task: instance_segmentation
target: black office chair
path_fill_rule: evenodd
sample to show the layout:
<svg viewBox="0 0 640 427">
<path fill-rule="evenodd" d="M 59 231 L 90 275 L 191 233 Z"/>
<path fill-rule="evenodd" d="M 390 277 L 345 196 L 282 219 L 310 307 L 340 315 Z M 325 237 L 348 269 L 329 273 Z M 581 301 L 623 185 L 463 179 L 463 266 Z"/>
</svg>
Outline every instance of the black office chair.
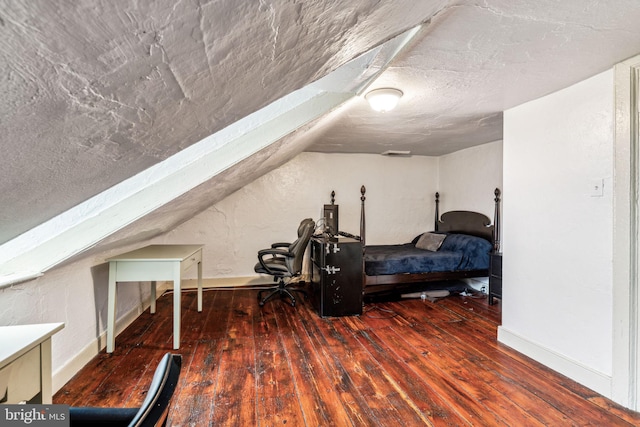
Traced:
<svg viewBox="0 0 640 427">
<path fill-rule="evenodd" d="M 295 291 L 305 293 L 304 287 L 300 286 L 294 286 L 290 284 L 292 278 L 301 276 L 304 254 L 309 241 L 315 229 L 315 223 L 312 219 L 308 218 L 302 221 L 298 228 L 298 239 L 291 243 L 276 243 L 272 244 L 270 249 L 263 249 L 258 252 L 258 262 L 253 269 L 258 273 L 272 275 L 277 285 L 258 291 L 258 300 L 260 306 L 264 306 L 267 301 L 276 295 L 285 296 L 289 298 L 292 306 L 295 306 L 296 300 L 292 292 Z M 270 291 L 263 299 L 262 293 Z"/>
<path fill-rule="evenodd" d="M 169 403 L 177 385 L 181 366 L 181 355 L 167 353 L 162 358 L 155 372 L 146 397 L 140 408 L 115 408 L 93 407 L 69 407 L 70 427 L 78 427 L 91 426 L 95 427 L 106 426 L 119 426 L 140 427 L 165 426 L 169 408 Z"/>
</svg>

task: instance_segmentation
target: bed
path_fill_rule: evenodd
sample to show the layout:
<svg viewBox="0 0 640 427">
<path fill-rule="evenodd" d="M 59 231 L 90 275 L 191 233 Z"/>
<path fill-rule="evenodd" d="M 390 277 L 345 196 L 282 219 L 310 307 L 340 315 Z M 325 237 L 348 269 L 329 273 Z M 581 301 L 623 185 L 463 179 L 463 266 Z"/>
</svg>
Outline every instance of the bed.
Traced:
<svg viewBox="0 0 640 427">
<path fill-rule="evenodd" d="M 500 239 L 499 215 L 500 211 L 500 190 L 495 188 L 494 195 L 495 209 L 493 225 L 486 215 L 471 211 L 449 211 L 440 215 L 439 210 L 440 194 L 435 194 L 435 208 L 434 231 L 422 233 L 410 242 L 394 245 L 366 245 L 365 198 L 366 188 L 361 186 L 361 212 L 360 239 L 363 245 L 364 263 L 364 295 L 410 289 L 421 283 L 420 290 L 431 289 L 464 290 L 466 286 L 461 279 L 489 276 L 489 254 L 493 251 L 499 251 Z"/>
</svg>

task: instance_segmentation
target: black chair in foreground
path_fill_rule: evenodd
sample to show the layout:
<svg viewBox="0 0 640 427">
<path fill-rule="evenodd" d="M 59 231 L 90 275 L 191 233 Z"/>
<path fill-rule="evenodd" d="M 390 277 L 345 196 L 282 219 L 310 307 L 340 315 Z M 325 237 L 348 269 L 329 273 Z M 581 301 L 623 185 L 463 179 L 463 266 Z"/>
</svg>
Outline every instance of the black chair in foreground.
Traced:
<svg viewBox="0 0 640 427">
<path fill-rule="evenodd" d="M 155 372 L 146 397 L 140 408 L 114 408 L 92 407 L 69 407 L 70 427 L 91 426 L 95 427 L 106 426 L 121 426 L 138 427 L 165 426 L 169 408 L 169 403 L 177 385 L 181 367 L 181 355 L 167 353 L 162 358 Z"/>
<path fill-rule="evenodd" d="M 292 306 L 295 306 L 296 300 L 292 291 L 304 292 L 304 288 L 290 285 L 291 279 L 301 275 L 305 250 L 315 229 L 315 223 L 312 219 L 308 218 L 302 221 L 298 228 L 298 239 L 291 243 L 274 243 L 270 249 L 263 249 L 258 252 L 258 262 L 253 269 L 258 273 L 272 275 L 277 285 L 259 291 L 258 296 L 259 305 L 262 306 L 270 299 L 276 295 L 285 296 L 289 298 Z M 267 291 L 271 291 L 263 299 L 262 294 Z"/>
</svg>

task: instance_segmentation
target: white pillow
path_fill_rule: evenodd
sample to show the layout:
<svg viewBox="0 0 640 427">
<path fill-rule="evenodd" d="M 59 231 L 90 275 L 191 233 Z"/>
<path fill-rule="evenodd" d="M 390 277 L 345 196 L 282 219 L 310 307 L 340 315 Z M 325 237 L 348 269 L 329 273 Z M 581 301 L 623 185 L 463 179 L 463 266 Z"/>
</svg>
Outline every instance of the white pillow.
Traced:
<svg viewBox="0 0 640 427">
<path fill-rule="evenodd" d="M 422 249 L 430 251 L 437 251 L 440 247 L 446 236 L 445 234 L 440 234 L 427 232 L 423 234 L 416 243 L 416 248 Z"/>
</svg>

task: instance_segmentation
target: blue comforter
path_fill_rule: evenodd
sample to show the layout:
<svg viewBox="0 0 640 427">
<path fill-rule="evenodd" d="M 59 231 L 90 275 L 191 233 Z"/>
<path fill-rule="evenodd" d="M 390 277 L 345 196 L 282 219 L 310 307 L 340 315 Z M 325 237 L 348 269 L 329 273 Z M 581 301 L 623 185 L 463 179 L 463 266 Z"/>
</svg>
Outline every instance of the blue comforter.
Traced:
<svg viewBox="0 0 640 427">
<path fill-rule="evenodd" d="M 438 251 L 433 252 L 415 247 L 415 243 L 410 243 L 395 245 L 366 246 L 364 255 L 365 265 L 365 274 L 370 276 L 412 273 L 444 272 L 488 269 L 489 263 L 489 253 L 493 246 L 485 239 L 473 236 L 461 234 L 449 234 L 444 240 Z"/>
</svg>

